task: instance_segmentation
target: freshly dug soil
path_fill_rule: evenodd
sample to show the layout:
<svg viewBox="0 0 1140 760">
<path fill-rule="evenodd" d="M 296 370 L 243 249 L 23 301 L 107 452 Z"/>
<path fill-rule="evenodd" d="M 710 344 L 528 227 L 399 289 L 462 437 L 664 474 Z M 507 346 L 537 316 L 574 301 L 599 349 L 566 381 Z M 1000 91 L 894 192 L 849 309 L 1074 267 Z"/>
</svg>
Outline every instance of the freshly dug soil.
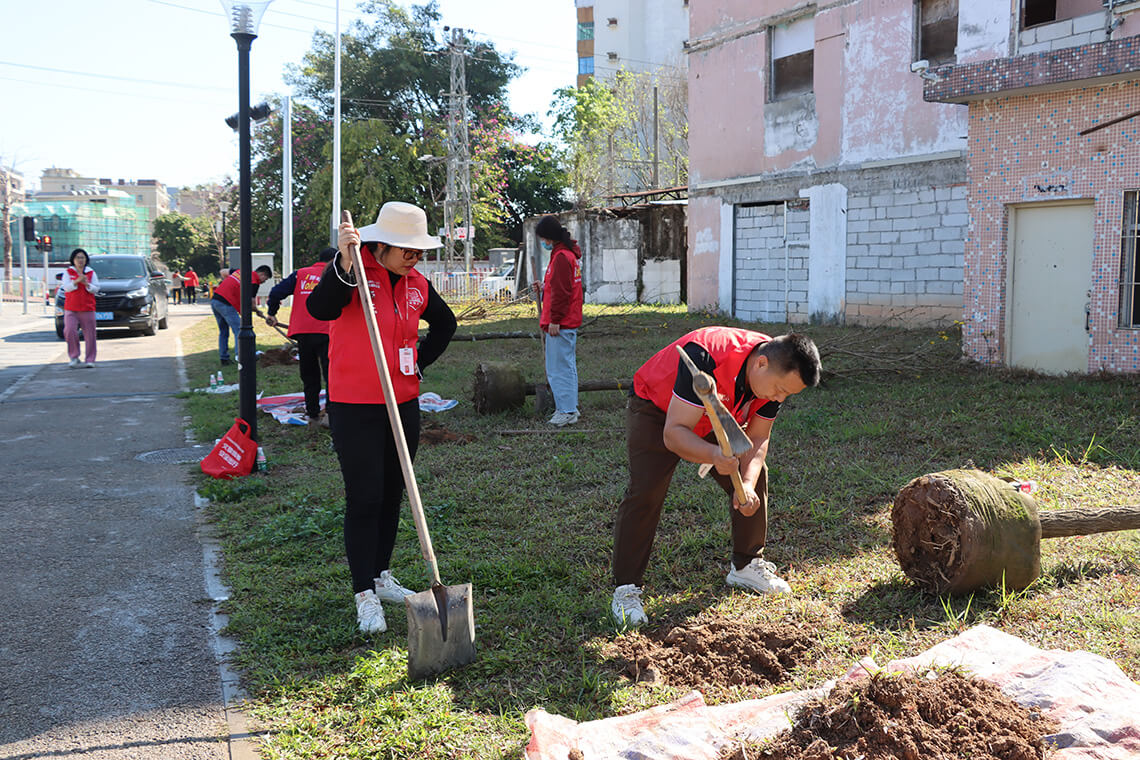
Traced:
<svg viewBox="0 0 1140 760">
<path fill-rule="evenodd" d="M 656 631 L 637 631 L 615 641 L 616 661 L 633 681 L 662 682 L 672 686 L 708 691 L 727 686 L 750 686 L 763 687 L 785 681 L 790 671 L 811 652 L 816 643 L 789 626 L 764 627 L 760 625 L 721 621 L 666 628 Z"/>
<path fill-rule="evenodd" d="M 433 445 L 448 443 L 454 443 L 463 444 L 477 440 L 475 436 L 468 434 L 456 433 L 437 423 L 425 421 L 421 424 L 420 442 Z"/>
<path fill-rule="evenodd" d="M 296 365 L 295 350 L 291 347 L 285 348 L 276 348 L 264 350 L 258 358 L 258 367 L 264 367 L 278 365 Z"/>
<path fill-rule="evenodd" d="M 1055 731 L 1055 723 L 1013 701 L 991 683 L 952 671 L 941 671 L 935 680 L 921 675 L 879 675 L 840 684 L 825 698 L 808 703 L 801 709 L 792 728 L 765 744 L 731 748 L 721 755 L 722 760 L 954 760 L 1042 760 L 1047 749 L 1042 737 Z"/>
</svg>

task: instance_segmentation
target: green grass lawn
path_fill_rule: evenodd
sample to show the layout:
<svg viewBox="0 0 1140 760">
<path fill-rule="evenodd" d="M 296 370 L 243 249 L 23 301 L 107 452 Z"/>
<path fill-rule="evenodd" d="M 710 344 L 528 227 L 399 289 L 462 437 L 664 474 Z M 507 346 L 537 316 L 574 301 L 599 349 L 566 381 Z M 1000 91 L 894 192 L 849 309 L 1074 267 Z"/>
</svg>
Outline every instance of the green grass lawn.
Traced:
<svg viewBox="0 0 1140 760">
<path fill-rule="evenodd" d="M 481 417 L 471 405 L 474 369 L 481 360 L 514 361 L 529 381 L 542 379 L 541 347 L 536 339 L 455 342 L 427 373 L 423 388 L 460 401 L 455 409 L 423 419 L 474 439 L 469 442 L 421 446 L 415 467 L 444 583 L 472 582 L 479 654 L 474 664 L 425 684 L 406 681 L 407 618 L 399 607 L 387 606 L 389 630 L 369 640 L 358 633 L 342 539 L 342 485 L 327 433 L 281 425 L 263 414 L 258 426 L 271 466 L 269 473 L 227 483 L 197 476 L 224 542 L 230 632 L 243 643 L 238 658 L 256 719 L 268 734 L 262 750 L 266 758 L 518 758 L 528 737 L 522 716 L 533 706 L 584 721 L 668 702 L 686 690 L 659 684 L 632 684 L 605 653 L 618 635 L 608 618 L 612 519 L 626 482 L 623 392 L 599 391 L 581 395 L 582 420 L 570 431 L 503 435 L 501 431 L 549 428 L 532 407 Z M 798 666 L 791 681 L 765 690 L 726 686 L 705 695 L 712 704 L 818 685 L 867 654 L 881 661 L 914 653 L 983 622 L 1045 648 L 1084 649 L 1114 659 L 1133 680 L 1140 678 L 1140 540 L 1136 531 L 1044 541 L 1041 579 L 1023 593 L 981 592 L 967 598 L 939 598 L 918 590 L 900 571 L 890 546 L 890 506 L 897 491 L 916 475 L 964 466 L 1036 480 L 1041 509 L 1140 503 L 1140 377 L 1049 377 L 979 368 L 961 361 L 956 331 L 806 328 L 822 347 L 826 381 L 786 402 L 771 437 L 769 558 L 793 587 L 792 595 L 761 597 L 728 590 L 723 583 L 729 548 L 726 497 L 683 462 L 669 495 L 646 581 L 646 607 L 652 625 L 721 618 L 793 625 L 816 639 L 818 656 Z M 691 329 L 724 321 L 677 307 L 588 307 L 578 346 L 580 379 L 628 378 L 649 355 Z M 208 442 L 221 435 L 237 414 L 237 397 L 195 394 L 187 402 L 197 438 Z M 203 387 L 216 367 L 216 325 L 206 319 L 183 335 L 191 386 Z M 404 584 L 418 591 L 428 587 L 409 512 L 405 511 L 392 567 Z M 460 332 L 537 330 L 533 307 L 513 306 L 460 324 Z M 295 367 L 260 368 L 259 389 L 267 395 L 301 390 Z M 277 332 L 258 324 L 259 348 L 281 347 Z M 775 335 L 786 325 L 744 325 Z"/>
</svg>

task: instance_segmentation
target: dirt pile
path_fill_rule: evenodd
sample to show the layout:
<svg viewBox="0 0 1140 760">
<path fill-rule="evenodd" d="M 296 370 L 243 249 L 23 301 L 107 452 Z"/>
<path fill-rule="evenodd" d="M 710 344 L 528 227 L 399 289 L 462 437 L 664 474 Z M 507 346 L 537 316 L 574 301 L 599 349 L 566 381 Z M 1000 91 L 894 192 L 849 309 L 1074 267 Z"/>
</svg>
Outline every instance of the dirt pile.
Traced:
<svg viewBox="0 0 1140 760">
<path fill-rule="evenodd" d="M 424 421 L 421 426 L 420 442 L 432 445 L 451 443 L 463 444 L 477 440 L 476 436 L 468 434 L 458 433 L 449 429 L 442 425 L 434 422 Z"/>
<path fill-rule="evenodd" d="M 766 743 L 730 749 L 720 760 L 954 760 L 965 757 L 977 760 L 1039 760 L 1045 756 L 1043 737 L 1055 729 L 1053 722 L 1011 700 L 992 684 L 951 671 L 940 671 L 934 680 L 923 675 L 879 675 L 839 684 L 826 698 L 808 703 L 797 715 L 793 728 Z"/>
<path fill-rule="evenodd" d="M 258 359 L 258 367 L 264 367 L 279 365 L 296 365 L 296 351 L 291 347 L 279 348 L 268 349 L 262 352 Z"/>
<path fill-rule="evenodd" d="M 815 647 L 815 642 L 789 626 L 766 627 L 754 624 L 721 621 L 634 632 L 614 642 L 614 660 L 633 681 L 662 682 L 672 686 L 697 689 L 707 693 L 728 686 L 749 686 L 764 687 L 786 681 L 789 672 Z"/>
</svg>

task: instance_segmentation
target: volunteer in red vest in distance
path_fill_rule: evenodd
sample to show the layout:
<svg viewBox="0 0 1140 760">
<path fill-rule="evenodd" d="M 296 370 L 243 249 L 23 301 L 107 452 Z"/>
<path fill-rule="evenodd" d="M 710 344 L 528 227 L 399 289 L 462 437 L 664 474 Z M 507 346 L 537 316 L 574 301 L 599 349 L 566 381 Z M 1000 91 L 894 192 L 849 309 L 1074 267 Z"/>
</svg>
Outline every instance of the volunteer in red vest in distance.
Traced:
<svg viewBox="0 0 1140 760">
<path fill-rule="evenodd" d="M 88 265 L 89 257 L 83 248 L 75 248 L 70 256 L 70 265 L 61 277 L 61 286 L 65 294 L 64 307 L 64 336 L 67 343 L 67 350 L 70 368 L 80 368 L 78 330 L 82 328 L 84 335 L 85 366 L 92 369 L 95 365 L 96 353 L 96 295 L 98 291 L 98 278 L 94 270 Z"/>
<path fill-rule="evenodd" d="M 360 252 L 408 448 L 414 458 L 420 436 L 419 392 L 421 372 L 444 352 L 456 329 L 455 315 L 425 277 L 414 268 L 426 249 L 440 248 L 441 240 L 428 234 L 425 211 L 409 203 L 385 202 L 375 223 L 357 230 L 349 223 L 341 223 L 338 236 L 339 252 L 306 302 L 312 317 L 331 321 L 327 414 L 345 488 L 344 538 L 360 630 L 366 634 L 387 630 L 381 602 L 400 603 L 412 592 L 400 585 L 389 569 L 405 485 L 355 277 L 361 275 L 353 269 L 348 247 L 362 244 Z M 419 321 L 428 322 L 428 332 L 417 345 Z"/>
<path fill-rule="evenodd" d="M 577 243 L 555 215 L 545 215 L 537 224 L 536 233 L 544 250 L 551 252 L 543 284 L 542 313 L 540 317 L 540 329 L 546 334 L 544 345 L 546 374 L 555 403 L 555 411 L 549 422 L 557 426 L 577 423 L 579 419 L 578 398 L 578 378 L 576 364 L 576 348 L 577 328 L 581 326 L 583 297 L 581 269 L 581 252 Z"/>
<path fill-rule="evenodd" d="M 635 626 L 647 622 L 640 595 L 652 545 L 669 484 L 680 459 L 714 466 L 714 479 L 731 498 L 732 559 L 726 579 L 728 585 L 760 593 L 790 592 L 790 586 L 776 574 L 774 565 L 762 558 L 767 534 L 767 460 L 770 432 L 781 403 L 792 395 L 818 384 L 821 368 L 817 347 L 808 337 L 793 333 L 773 338 L 761 333 L 737 328 L 711 326 L 690 332 L 652 356 L 635 374 L 627 409 L 628 485 L 615 520 L 613 566 L 615 586 L 610 610 L 617 624 Z M 714 377 L 718 394 L 753 443 L 751 449 L 738 457 L 722 455 L 701 401 L 692 388 L 692 375 L 676 351 L 680 345 L 699 370 Z M 737 499 L 730 477 L 738 466 L 747 497 L 743 504 Z"/>
<path fill-rule="evenodd" d="M 235 353 L 237 352 L 237 337 L 241 324 L 241 317 L 239 312 L 241 297 L 241 270 L 234 270 L 223 277 L 215 289 L 210 303 L 219 329 L 219 358 L 222 365 L 230 364 L 229 351 L 229 332 L 233 332 L 234 337 Z M 251 279 L 252 290 L 251 301 L 255 298 L 260 284 L 272 277 L 272 268 L 262 265 L 255 270 Z M 253 312 L 262 316 L 261 311 L 254 305 Z"/>
<path fill-rule="evenodd" d="M 188 304 L 195 304 L 197 289 L 199 285 L 199 277 L 192 267 L 188 267 L 183 276 L 183 288 L 184 302 Z"/>
<path fill-rule="evenodd" d="M 268 298 L 266 322 L 272 327 L 278 324 L 276 317 L 281 301 L 289 296 L 293 296 L 287 335 L 296 341 L 298 348 L 299 370 L 303 388 L 307 420 L 310 428 L 322 424 L 327 427 L 327 415 L 321 411 L 320 396 L 323 380 L 327 387 L 329 357 L 328 353 L 330 322 L 315 319 L 309 313 L 306 306 L 307 298 L 318 282 L 328 262 L 332 260 L 338 251 L 329 246 L 321 252 L 316 263 L 292 273 L 272 288 Z"/>
</svg>

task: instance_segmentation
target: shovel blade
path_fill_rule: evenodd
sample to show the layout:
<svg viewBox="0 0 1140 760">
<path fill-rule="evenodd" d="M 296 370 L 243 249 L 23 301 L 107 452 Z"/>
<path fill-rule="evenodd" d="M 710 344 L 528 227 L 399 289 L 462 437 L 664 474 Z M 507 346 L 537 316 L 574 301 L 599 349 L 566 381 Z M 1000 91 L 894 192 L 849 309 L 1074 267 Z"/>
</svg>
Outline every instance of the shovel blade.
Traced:
<svg viewBox="0 0 1140 760">
<path fill-rule="evenodd" d="M 408 620 L 408 671 L 410 680 L 418 680 L 471 663 L 475 657 L 472 587 L 470 583 L 443 587 L 443 593 L 435 592 L 431 589 L 405 597 Z M 446 638 L 442 628 L 446 619 Z M 445 618 L 441 619 L 441 604 Z"/>
</svg>

